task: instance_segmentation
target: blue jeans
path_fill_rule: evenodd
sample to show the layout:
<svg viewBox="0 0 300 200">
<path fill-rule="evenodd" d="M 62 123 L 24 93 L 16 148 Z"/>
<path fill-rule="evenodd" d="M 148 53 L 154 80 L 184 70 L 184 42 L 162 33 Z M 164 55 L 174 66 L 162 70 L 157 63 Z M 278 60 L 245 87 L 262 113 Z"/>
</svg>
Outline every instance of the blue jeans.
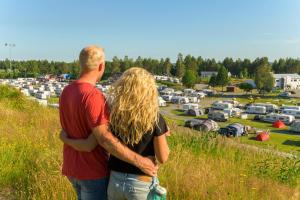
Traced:
<svg viewBox="0 0 300 200">
<path fill-rule="evenodd" d="M 107 200 L 107 193 L 108 177 L 94 180 L 80 180 L 70 177 L 68 177 L 69 180 L 72 184 L 77 194 L 77 199 L 80 200 Z"/>
<path fill-rule="evenodd" d="M 108 199 L 111 200 L 147 200 L 148 197 L 149 199 L 151 187 L 153 185 L 153 181 L 149 182 L 145 182 L 138 179 L 138 175 L 132 174 L 123 173 L 119 172 L 111 171 L 108 188 Z"/>
</svg>

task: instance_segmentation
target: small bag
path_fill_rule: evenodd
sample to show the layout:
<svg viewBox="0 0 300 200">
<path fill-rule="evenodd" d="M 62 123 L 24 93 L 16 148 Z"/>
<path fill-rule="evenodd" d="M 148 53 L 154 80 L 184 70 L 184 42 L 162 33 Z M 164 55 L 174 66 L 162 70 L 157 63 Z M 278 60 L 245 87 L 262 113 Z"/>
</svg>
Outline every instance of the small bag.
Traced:
<svg viewBox="0 0 300 200">
<path fill-rule="evenodd" d="M 156 176 L 155 178 L 154 176 L 152 185 L 150 189 L 150 193 L 147 199 L 148 200 L 166 200 L 167 191 L 166 188 L 163 187 L 159 185 L 159 182 Z"/>
</svg>

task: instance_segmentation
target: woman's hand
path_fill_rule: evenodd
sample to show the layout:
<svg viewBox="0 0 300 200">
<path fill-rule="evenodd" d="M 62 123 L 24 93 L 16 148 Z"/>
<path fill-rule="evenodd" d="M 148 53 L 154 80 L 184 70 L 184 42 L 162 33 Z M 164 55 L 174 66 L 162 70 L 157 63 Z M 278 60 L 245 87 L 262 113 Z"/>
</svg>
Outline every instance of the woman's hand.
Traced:
<svg viewBox="0 0 300 200">
<path fill-rule="evenodd" d="M 66 143 L 66 142 L 68 138 L 68 136 L 66 132 L 62 129 L 60 133 L 60 140 L 65 143 Z"/>
</svg>

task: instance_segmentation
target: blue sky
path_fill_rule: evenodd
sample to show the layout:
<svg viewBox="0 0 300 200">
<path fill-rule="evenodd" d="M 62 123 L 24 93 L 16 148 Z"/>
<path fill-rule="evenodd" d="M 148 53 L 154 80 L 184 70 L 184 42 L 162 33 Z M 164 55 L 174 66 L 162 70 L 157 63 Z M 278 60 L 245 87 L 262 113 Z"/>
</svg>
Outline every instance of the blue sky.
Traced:
<svg viewBox="0 0 300 200">
<path fill-rule="evenodd" d="M 123 58 L 124 54 L 134 58 L 138 56 L 155 58 L 168 57 L 175 61 L 178 53 L 189 54 L 206 58 L 215 58 L 219 60 L 225 57 L 242 58 L 248 58 L 253 59 L 257 57 L 267 56 L 272 60 L 282 57 L 289 57 L 300 58 L 300 0 L 294 0 L 180 0 L 112 0 L 108 1 L 94 0 L 0 0 L 0 60 L 9 57 L 9 49 L 3 45 L 7 42 L 15 43 L 16 47 L 12 49 L 12 58 L 17 60 L 30 59 L 42 59 L 72 61 L 77 58 L 82 47 L 91 44 L 98 44 L 105 48 L 108 61 L 115 55 Z"/>
</svg>

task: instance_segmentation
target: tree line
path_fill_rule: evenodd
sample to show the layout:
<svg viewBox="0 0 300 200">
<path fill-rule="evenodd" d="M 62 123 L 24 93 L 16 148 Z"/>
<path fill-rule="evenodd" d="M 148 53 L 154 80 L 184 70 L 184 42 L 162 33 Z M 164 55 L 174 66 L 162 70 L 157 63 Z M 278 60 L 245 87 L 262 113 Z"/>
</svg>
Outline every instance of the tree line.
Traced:
<svg viewBox="0 0 300 200">
<path fill-rule="evenodd" d="M 197 80 L 201 76 L 201 71 L 217 71 L 223 67 L 233 75 L 231 76 L 242 78 L 254 78 L 259 67 L 266 66 L 276 73 L 300 73 L 300 59 L 289 58 L 276 60 L 271 63 L 267 57 L 257 58 L 252 61 L 248 59 L 238 59 L 226 58 L 222 61 L 217 61 L 214 59 L 205 59 L 200 56 L 196 57 L 189 55 L 183 56 L 180 52 L 175 63 L 171 62 L 170 58 L 152 59 L 154 58 L 145 58 L 139 57 L 135 59 L 126 56 L 123 58 L 114 57 L 111 61 L 106 62 L 105 78 L 113 74 L 122 72 L 131 67 L 135 66 L 142 67 L 153 73 L 153 74 L 174 76 L 182 78 L 187 74 L 195 74 Z M 12 61 L 10 63 L 8 59 L 0 61 L 0 78 L 11 77 L 35 77 L 42 74 L 54 74 L 71 73 L 76 77 L 80 74 L 79 61 L 67 62 L 62 62 L 42 60 Z"/>
</svg>

